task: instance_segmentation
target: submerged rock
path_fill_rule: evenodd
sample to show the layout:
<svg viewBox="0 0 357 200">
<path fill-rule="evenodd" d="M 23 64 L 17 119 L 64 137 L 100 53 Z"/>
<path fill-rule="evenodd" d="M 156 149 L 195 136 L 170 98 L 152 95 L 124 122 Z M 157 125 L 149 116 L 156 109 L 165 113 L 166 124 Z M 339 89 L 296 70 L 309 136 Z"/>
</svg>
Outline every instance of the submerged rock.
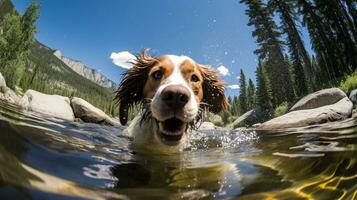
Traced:
<svg viewBox="0 0 357 200">
<path fill-rule="evenodd" d="M 103 111 L 84 100 L 80 98 L 76 97 L 75 97 L 71 100 L 71 104 L 76 118 L 79 118 L 85 122 L 92 123 L 102 124 L 111 125 L 117 125 L 119 126 L 120 124 L 110 117 L 103 112 Z"/>
<path fill-rule="evenodd" d="M 32 90 L 27 90 L 23 97 L 20 99 L 19 104 L 23 109 L 49 115 L 59 118 L 72 121 L 74 120 L 74 115 L 71 107 L 69 98 L 57 95 L 49 95 L 45 94 Z"/>
<path fill-rule="evenodd" d="M 331 105 L 328 105 L 317 108 L 311 109 L 298 110 L 294 111 L 273 119 L 262 124 L 256 129 L 265 130 L 288 128 L 301 127 L 311 125 L 318 124 L 335 121 L 342 120 L 350 117 L 352 113 L 353 105 L 351 101 L 346 97 Z"/>
<path fill-rule="evenodd" d="M 290 112 L 292 111 L 310 109 L 316 108 L 324 106 L 333 104 L 346 97 L 348 97 L 346 95 L 341 89 L 337 88 L 330 88 L 328 89 L 324 89 L 313 93 L 306 96 L 297 102 L 290 110 Z"/>
<path fill-rule="evenodd" d="M 255 124 L 263 121 L 265 117 L 265 112 L 259 107 L 254 109 L 253 109 L 245 113 L 238 118 L 232 123 L 227 126 L 228 128 L 233 129 L 240 127 L 247 127 L 251 126 Z"/>
</svg>

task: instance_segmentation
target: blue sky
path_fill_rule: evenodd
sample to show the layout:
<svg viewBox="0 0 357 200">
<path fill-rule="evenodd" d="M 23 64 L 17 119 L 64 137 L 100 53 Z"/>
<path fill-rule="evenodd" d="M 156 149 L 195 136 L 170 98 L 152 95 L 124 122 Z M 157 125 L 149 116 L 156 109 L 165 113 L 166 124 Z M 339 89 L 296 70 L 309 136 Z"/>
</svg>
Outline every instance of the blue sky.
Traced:
<svg viewBox="0 0 357 200">
<path fill-rule="evenodd" d="M 136 54 L 143 48 L 152 48 L 153 55 L 169 54 L 188 55 L 201 64 L 208 64 L 216 68 L 222 65 L 229 69 L 229 74 L 222 77 L 228 85 L 238 84 L 239 69 L 243 69 L 247 77 L 255 80 L 255 68 L 257 63 L 256 56 L 252 53 L 257 47 L 255 40 L 251 35 L 252 27 L 247 26 L 248 18 L 244 13 L 245 5 L 240 4 L 238 0 L 130 0 L 126 1 L 122 0 L 39 0 L 41 7 L 41 14 L 37 24 L 39 31 L 36 36 L 38 40 L 51 48 L 61 50 L 63 55 L 81 61 L 87 66 L 98 69 L 109 78 L 117 82 L 120 80 L 120 75 L 124 69 L 113 64 L 110 56 L 112 52 L 128 51 Z M 18 10 L 22 13 L 33 0 L 12 0 Z M 238 95 L 239 91 L 227 88 L 228 95 Z"/>
</svg>

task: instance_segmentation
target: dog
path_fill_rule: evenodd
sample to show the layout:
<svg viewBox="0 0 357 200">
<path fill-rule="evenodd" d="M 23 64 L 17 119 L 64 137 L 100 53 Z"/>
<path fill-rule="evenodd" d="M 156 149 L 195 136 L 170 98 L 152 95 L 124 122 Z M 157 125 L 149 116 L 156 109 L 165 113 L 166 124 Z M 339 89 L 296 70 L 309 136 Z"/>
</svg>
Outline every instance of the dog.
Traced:
<svg viewBox="0 0 357 200">
<path fill-rule="evenodd" d="M 139 106 L 139 113 L 131 122 L 129 126 L 125 131 L 133 140 L 132 144 L 136 149 L 165 152 L 176 151 L 182 148 L 183 144 L 187 137 L 187 131 L 190 129 L 196 129 L 201 120 L 205 110 L 216 113 L 227 109 L 228 103 L 224 91 L 225 91 L 224 82 L 219 78 L 218 71 L 213 68 L 199 64 L 189 57 L 185 56 L 167 55 L 153 57 L 147 53 L 147 49 L 136 55 L 136 59 L 130 61 L 133 66 L 122 74 L 122 79 L 116 92 L 115 99 L 119 105 L 119 120 L 122 125 L 126 125 L 128 118 L 128 112 L 135 105 Z"/>
</svg>

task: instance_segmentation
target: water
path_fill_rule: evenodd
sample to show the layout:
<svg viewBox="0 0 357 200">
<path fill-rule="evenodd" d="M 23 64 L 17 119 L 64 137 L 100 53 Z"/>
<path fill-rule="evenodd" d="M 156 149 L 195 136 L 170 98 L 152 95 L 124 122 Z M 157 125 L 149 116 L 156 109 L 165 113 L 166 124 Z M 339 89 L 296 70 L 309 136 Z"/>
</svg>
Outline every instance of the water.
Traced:
<svg viewBox="0 0 357 200">
<path fill-rule="evenodd" d="M 130 148 L 130 139 L 121 135 L 121 128 L 87 124 L 80 124 L 53 119 L 43 118 L 29 113 L 25 114 L 13 106 L 0 102 L 0 199 L 172 199 L 357 199 L 357 121 L 352 119 L 340 122 L 305 128 L 285 130 L 279 132 L 219 131 L 191 134 L 189 144 L 184 152 L 167 155 L 134 153 Z"/>
</svg>

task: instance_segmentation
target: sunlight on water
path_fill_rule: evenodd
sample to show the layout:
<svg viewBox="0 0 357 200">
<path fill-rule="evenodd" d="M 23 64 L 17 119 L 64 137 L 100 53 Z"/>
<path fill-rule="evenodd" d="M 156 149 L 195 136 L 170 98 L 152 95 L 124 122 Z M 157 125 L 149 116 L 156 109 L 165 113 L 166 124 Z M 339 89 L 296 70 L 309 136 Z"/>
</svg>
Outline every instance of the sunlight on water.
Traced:
<svg viewBox="0 0 357 200">
<path fill-rule="evenodd" d="M 357 122 L 353 119 L 316 126 L 270 132 L 259 132 L 243 130 L 230 131 L 223 129 L 190 133 L 184 151 L 171 154 L 142 154 L 134 152 L 130 147 L 131 139 L 121 135 L 123 128 L 69 122 L 52 118 L 46 118 L 28 113 L 24 114 L 15 107 L 0 102 L 0 196 L 10 199 L 47 199 L 79 198 L 98 199 L 211 199 L 215 198 L 258 199 L 356 199 L 357 183 L 357 160 L 356 156 L 357 142 Z"/>
</svg>

